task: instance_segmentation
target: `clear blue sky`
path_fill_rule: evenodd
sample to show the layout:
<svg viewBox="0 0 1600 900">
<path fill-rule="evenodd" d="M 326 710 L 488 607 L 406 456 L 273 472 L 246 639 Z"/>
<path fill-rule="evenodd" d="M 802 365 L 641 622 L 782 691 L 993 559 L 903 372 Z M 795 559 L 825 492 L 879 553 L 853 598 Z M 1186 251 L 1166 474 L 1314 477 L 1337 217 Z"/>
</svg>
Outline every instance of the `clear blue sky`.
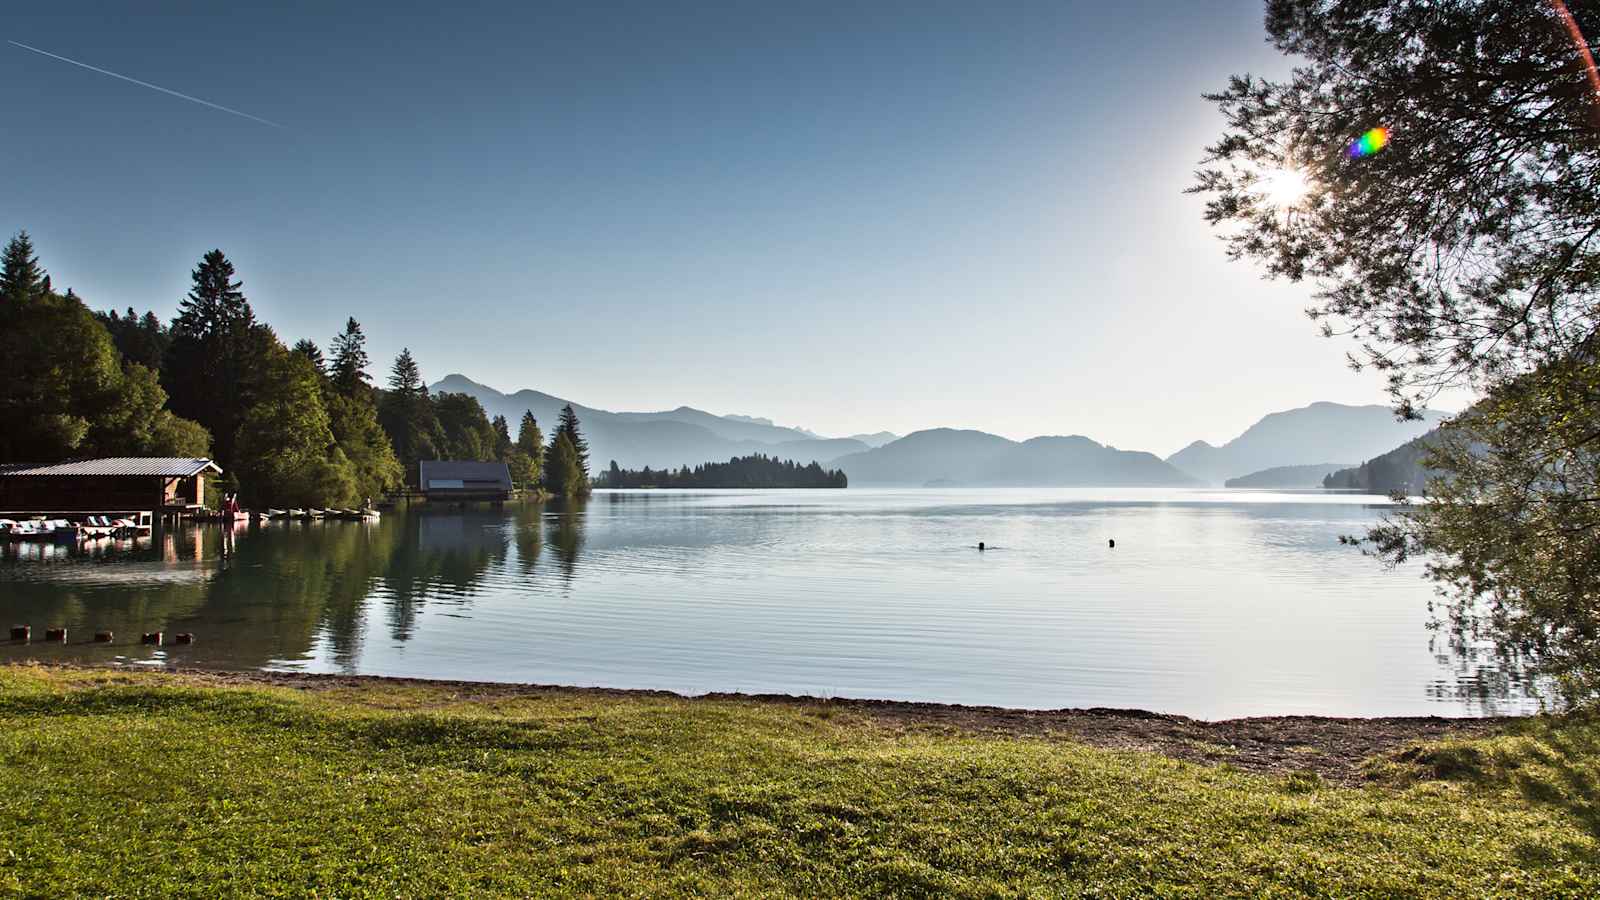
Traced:
<svg viewBox="0 0 1600 900">
<path fill-rule="evenodd" d="M 257 311 L 286 339 L 328 340 L 349 314 L 364 322 L 380 381 L 399 348 L 410 346 L 430 381 L 455 370 L 505 390 L 530 387 L 611 409 L 698 408 L 757 415 L 831 434 L 951 425 L 1017 436 L 1080 433 L 1122 447 L 1168 453 L 1196 438 L 1225 440 L 1266 412 L 1319 400 L 1384 402 L 1378 378 L 1343 368 L 1344 344 L 1319 338 L 1304 314 L 1309 288 L 1263 281 L 1251 266 L 1229 262 L 1183 187 L 1221 122 L 1201 96 L 1233 72 L 1284 73 L 1289 65 L 1265 44 L 1259 0 L 1185 2 L 638 5 L 285 4 L 273 9 L 37 4 L 7 13 L 0 36 L 283 125 L 280 129 L 0 43 L 7 134 L 0 142 L 6 187 L 0 229 L 28 228 L 58 287 L 72 286 L 93 306 L 173 312 L 203 251 L 220 246 L 235 262 Z"/>
</svg>

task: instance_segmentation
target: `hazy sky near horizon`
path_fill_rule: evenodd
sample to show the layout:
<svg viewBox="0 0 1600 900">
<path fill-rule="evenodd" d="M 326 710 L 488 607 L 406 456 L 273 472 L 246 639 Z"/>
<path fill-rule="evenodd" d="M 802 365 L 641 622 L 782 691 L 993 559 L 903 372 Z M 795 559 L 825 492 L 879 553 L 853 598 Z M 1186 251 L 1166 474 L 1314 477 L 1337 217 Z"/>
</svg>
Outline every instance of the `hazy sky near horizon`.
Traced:
<svg viewBox="0 0 1600 900">
<path fill-rule="evenodd" d="M 1321 400 L 1383 404 L 1380 376 L 1344 367 L 1345 342 L 1320 338 L 1303 313 L 1310 287 L 1263 280 L 1252 265 L 1229 262 L 1185 188 L 1221 118 L 1200 96 L 1236 72 L 1282 75 L 1290 64 L 1265 43 L 1260 0 L 1195 2 L 629 5 L 288 4 L 225 10 L 213 4 L 145 5 L 122 13 L 67 1 L 8 13 L 1 37 L 246 114 L 236 115 L 0 42 L 9 134 L 0 152 L 8 183 L 0 229 L 27 229 L 58 288 L 72 287 L 92 305 L 173 313 L 200 255 L 218 246 L 234 261 L 254 306 L 288 344 L 307 336 L 325 345 L 350 314 L 364 323 L 379 382 L 401 346 L 410 346 L 430 382 L 454 371 L 507 391 L 529 387 L 607 409 L 696 408 L 763 416 L 830 435 L 954 425 L 1019 437 L 1072 433 L 1165 455 L 1198 438 L 1224 442 L 1267 412 Z"/>
</svg>

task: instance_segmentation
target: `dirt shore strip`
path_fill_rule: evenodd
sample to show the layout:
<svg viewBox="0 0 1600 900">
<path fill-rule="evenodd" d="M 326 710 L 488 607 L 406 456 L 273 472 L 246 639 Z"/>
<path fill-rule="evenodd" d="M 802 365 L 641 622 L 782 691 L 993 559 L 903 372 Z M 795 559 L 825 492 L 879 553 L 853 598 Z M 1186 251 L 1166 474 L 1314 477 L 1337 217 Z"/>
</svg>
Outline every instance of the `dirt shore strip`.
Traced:
<svg viewBox="0 0 1600 900">
<path fill-rule="evenodd" d="M 1374 755 L 1395 751 L 1415 741 L 1481 736 L 1504 730 L 1515 718 L 1472 718 L 1416 717 L 1352 718 L 1277 716 L 1208 721 L 1138 710 L 1097 708 L 1041 710 L 896 701 L 721 693 L 692 697 L 661 691 L 301 673 L 141 667 L 137 670 L 178 674 L 201 683 L 242 686 L 260 685 L 310 691 L 351 690 L 383 685 L 446 691 L 440 704 L 563 694 L 674 699 L 692 702 L 749 702 L 811 707 L 861 716 L 897 731 L 933 730 L 1071 740 L 1104 749 L 1149 751 L 1188 761 L 1269 774 L 1312 772 L 1332 782 L 1351 783 L 1362 780 L 1361 763 Z M 106 671 L 130 671 L 124 667 L 61 665 L 65 668 Z"/>
</svg>

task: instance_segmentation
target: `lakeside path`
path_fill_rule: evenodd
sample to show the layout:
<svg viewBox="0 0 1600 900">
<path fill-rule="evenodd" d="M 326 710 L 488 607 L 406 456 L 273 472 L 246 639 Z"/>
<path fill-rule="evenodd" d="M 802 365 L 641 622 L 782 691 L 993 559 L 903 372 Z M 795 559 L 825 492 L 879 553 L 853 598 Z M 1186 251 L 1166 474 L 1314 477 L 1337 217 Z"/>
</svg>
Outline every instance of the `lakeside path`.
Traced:
<svg viewBox="0 0 1600 900">
<path fill-rule="evenodd" d="M 1267 718 L 1214 723 L 1119 710 L 1037 712 L 885 702 L 714 696 L 331 676 L 181 672 L 0 665 L 0 894 L 49 896 L 668 895 L 1190 894 L 1595 896 L 1600 890 L 1600 722 L 1590 716 L 1505 720 Z"/>
</svg>

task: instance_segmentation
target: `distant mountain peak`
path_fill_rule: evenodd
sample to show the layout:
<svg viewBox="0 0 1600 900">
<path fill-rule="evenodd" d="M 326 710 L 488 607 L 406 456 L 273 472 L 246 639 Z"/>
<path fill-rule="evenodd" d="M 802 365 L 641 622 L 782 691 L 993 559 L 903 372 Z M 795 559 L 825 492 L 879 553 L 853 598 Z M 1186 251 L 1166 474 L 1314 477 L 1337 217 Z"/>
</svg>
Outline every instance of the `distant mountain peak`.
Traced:
<svg viewBox="0 0 1600 900">
<path fill-rule="evenodd" d="M 1166 459 L 1177 468 L 1214 484 L 1275 468 L 1309 466 L 1328 459 L 1367 459 L 1427 431 L 1448 414 L 1426 410 L 1421 421 L 1398 421 L 1390 407 L 1376 404 L 1356 406 L 1319 400 L 1304 407 L 1268 413 L 1236 437 L 1218 447 L 1203 441 L 1196 441 Z"/>
</svg>

